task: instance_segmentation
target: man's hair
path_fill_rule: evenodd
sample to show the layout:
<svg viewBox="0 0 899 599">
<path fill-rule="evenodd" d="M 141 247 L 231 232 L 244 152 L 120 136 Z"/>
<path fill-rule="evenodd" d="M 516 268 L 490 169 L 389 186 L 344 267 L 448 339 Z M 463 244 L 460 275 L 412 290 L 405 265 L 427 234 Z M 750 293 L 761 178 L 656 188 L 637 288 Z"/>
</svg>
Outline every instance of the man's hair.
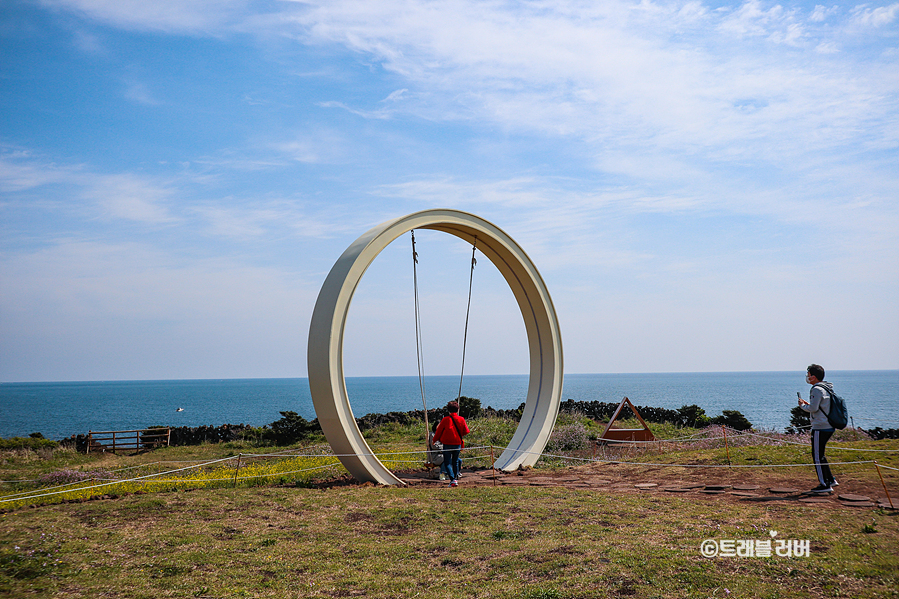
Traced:
<svg viewBox="0 0 899 599">
<path fill-rule="evenodd" d="M 457 413 L 459 410 L 459 405 L 457 401 L 451 401 L 447 404 L 447 408 L 449 412 L 453 413 Z"/>
<path fill-rule="evenodd" d="M 808 374 L 816 377 L 819 381 L 823 381 L 825 378 L 825 371 L 823 367 L 817 364 L 811 364 L 807 369 Z"/>
</svg>

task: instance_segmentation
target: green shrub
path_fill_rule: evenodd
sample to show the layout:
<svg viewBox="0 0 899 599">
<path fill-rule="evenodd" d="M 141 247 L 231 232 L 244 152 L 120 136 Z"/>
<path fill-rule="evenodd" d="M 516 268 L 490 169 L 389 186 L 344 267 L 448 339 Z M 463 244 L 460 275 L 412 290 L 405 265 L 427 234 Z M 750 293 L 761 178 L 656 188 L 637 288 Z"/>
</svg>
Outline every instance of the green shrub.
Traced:
<svg viewBox="0 0 899 599">
<path fill-rule="evenodd" d="M 694 428 L 701 428 L 707 426 L 711 423 L 711 419 L 706 415 L 704 409 L 694 404 L 692 405 L 685 405 L 677 410 L 681 425 Z"/>
<path fill-rule="evenodd" d="M 463 396 L 458 399 L 459 405 L 459 415 L 466 419 L 475 418 L 479 417 L 481 413 L 481 404 L 479 399 Z"/>
<path fill-rule="evenodd" d="M 518 425 L 518 421 L 511 418 L 505 418 L 489 416 L 470 420 L 468 423 L 471 431 L 469 435 L 465 437 L 466 446 L 486 446 L 490 445 L 498 447 L 505 447 L 510 441 Z"/>
<path fill-rule="evenodd" d="M 721 416 L 717 416 L 711 419 L 711 424 L 722 425 L 740 431 L 752 429 L 752 425 L 741 412 L 734 410 L 723 410 Z"/>
<path fill-rule="evenodd" d="M 788 434 L 795 434 L 810 429 L 810 414 L 797 405 L 792 408 L 790 412 L 791 416 L 790 421 L 790 426 L 785 429 Z"/>
<path fill-rule="evenodd" d="M 226 444 L 226 447 L 242 447 L 243 442 L 253 445 L 263 445 L 273 443 L 273 432 L 266 426 L 262 427 L 250 427 L 241 431 L 239 435 L 240 441 Z"/>
<path fill-rule="evenodd" d="M 35 437 L 33 432 L 30 438 L 16 437 L 5 439 L 0 438 L 0 450 L 19 449 L 27 449 L 36 450 L 44 448 L 55 448 L 59 447 L 59 443 L 55 441 L 43 438 L 43 436 Z M 35 434 L 40 435 L 40 433 Z"/>
<path fill-rule="evenodd" d="M 295 412 L 291 411 L 279 411 L 283 418 L 270 424 L 276 440 L 279 445 L 289 445 L 301 441 L 313 428 L 310 422 L 309 422 Z"/>
</svg>

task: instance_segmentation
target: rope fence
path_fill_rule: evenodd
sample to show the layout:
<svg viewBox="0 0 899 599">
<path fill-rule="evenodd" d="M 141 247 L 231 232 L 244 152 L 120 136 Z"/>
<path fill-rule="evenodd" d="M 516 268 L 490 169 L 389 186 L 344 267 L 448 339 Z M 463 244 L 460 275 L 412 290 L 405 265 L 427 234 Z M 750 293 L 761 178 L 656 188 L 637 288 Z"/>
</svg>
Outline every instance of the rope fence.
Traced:
<svg viewBox="0 0 899 599">
<path fill-rule="evenodd" d="M 271 453 L 244 453 L 211 460 L 170 460 L 120 468 L 107 474 L 122 473 L 138 469 L 162 468 L 157 472 L 117 479 L 99 476 L 0 496 L 0 510 L 25 505 L 49 498 L 78 501 L 114 492 L 123 493 L 153 490 L 162 491 L 183 488 L 200 488 L 211 485 L 250 483 L 256 481 L 293 479 L 297 485 L 310 482 L 309 474 L 333 468 L 335 474 L 345 474 L 339 458 L 353 456 L 376 457 L 391 469 L 401 469 L 412 465 L 421 466 L 427 463 L 426 450 L 386 451 L 363 454 L 334 454 L 326 444 L 309 447 L 288 449 Z M 711 441 L 724 443 L 728 451 L 728 463 L 711 464 L 645 461 L 617 456 L 595 456 L 597 445 L 590 442 L 595 455 L 585 456 L 545 451 L 539 454 L 540 459 L 642 467 L 670 467 L 719 469 L 724 468 L 740 468 L 744 469 L 814 467 L 815 463 L 733 464 L 730 458 L 730 446 L 739 447 L 740 439 L 761 439 L 774 446 L 786 445 L 807 447 L 808 444 L 763 434 L 720 427 L 721 437 L 715 428 L 679 438 L 649 441 L 616 441 L 601 445 L 604 455 L 607 448 L 621 448 L 631 452 L 655 447 L 661 451 L 664 445 L 691 446 Z M 482 463 L 488 468 L 494 467 L 494 455 L 507 449 L 491 445 L 465 447 L 465 458 L 467 463 Z M 829 462 L 833 466 L 875 465 L 885 490 L 886 486 L 879 468 L 897 472 L 899 468 L 868 460 Z M 850 451 L 892 454 L 899 453 L 899 449 L 875 449 L 843 447 L 836 443 L 827 446 L 829 451 Z M 40 481 L 0 481 L 4 483 L 34 484 Z M 184 463 L 189 465 L 171 469 L 163 466 Z M 520 450 L 514 453 L 534 455 L 534 452 Z"/>
</svg>

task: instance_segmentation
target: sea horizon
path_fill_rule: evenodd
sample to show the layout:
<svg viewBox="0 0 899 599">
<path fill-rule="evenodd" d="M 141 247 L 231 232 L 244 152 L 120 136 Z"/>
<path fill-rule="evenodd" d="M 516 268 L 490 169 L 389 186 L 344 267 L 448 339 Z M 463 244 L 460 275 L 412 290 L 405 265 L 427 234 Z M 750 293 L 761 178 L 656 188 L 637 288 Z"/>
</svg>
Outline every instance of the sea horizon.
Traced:
<svg viewBox="0 0 899 599">
<path fill-rule="evenodd" d="M 0 437 L 25 436 L 37 432 L 52 440 L 99 430 L 130 430 L 154 426 L 194 426 L 231 424 L 266 425 L 279 419 L 281 411 L 292 411 L 310 420 L 316 417 L 306 377 L 274 378 L 154 379 L 131 380 L 0 382 Z M 640 373 L 566 373 L 563 384 L 562 400 L 620 402 L 626 395 L 634 405 L 675 409 L 685 405 L 700 405 L 710 417 L 727 410 L 738 410 L 758 429 L 782 430 L 789 425 L 789 410 L 796 405 L 796 391 L 807 397 L 808 388 L 802 372 L 791 371 L 732 371 Z M 855 425 L 864 428 L 898 428 L 896 412 L 899 370 L 833 370 L 827 377 L 847 400 Z M 418 375 L 346 377 L 346 383 L 353 413 L 358 417 L 369 413 L 404 412 L 423 408 Z M 462 395 L 479 398 L 483 407 L 515 409 L 526 399 L 528 374 L 499 375 L 464 375 Z M 425 377 L 425 399 L 428 409 L 444 405 L 458 393 L 459 375 L 429 375 Z"/>
<path fill-rule="evenodd" d="M 136 382 L 198 381 L 274 380 L 308 380 L 308 376 L 271 376 L 267 377 L 200 377 L 178 378 L 147 378 L 131 379 L 125 378 L 87 379 L 58 379 L 37 381 L 33 380 L 18 380 L 0 381 L 0 385 L 13 384 L 75 383 Z M 799 373 L 804 376 L 804 370 L 698 370 L 696 371 L 643 371 L 621 372 L 581 372 L 565 373 L 564 376 L 582 376 L 639 375 L 643 374 L 652 375 L 713 374 L 781 373 Z M 899 369 L 848 369 L 846 370 L 827 370 L 828 373 L 848 372 L 871 373 L 881 372 L 886 373 L 899 373 Z M 417 374 L 403 375 L 371 375 L 347 376 L 346 379 L 373 378 L 388 378 L 407 377 L 418 378 Z M 479 376 L 528 376 L 528 373 L 506 373 L 502 374 L 465 374 L 464 378 Z M 459 374 L 428 374 L 427 377 L 454 377 L 458 380 Z"/>
</svg>

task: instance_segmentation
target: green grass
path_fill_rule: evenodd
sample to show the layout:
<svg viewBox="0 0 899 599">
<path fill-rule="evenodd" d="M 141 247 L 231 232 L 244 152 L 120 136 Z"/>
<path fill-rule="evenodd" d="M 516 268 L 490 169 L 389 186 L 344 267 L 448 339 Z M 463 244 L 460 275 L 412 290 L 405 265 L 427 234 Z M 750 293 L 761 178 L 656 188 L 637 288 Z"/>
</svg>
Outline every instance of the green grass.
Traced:
<svg viewBox="0 0 899 599">
<path fill-rule="evenodd" d="M 23 502 L 0 514 L 0 596 L 5 597 L 311 597 L 504 597 L 518 598 L 845 597 L 899 597 L 899 514 L 876 509 L 822 508 L 790 503 L 722 503 L 654 493 L 645 494 L 544 487 L 487 487 L 457 488 L 347 486 L 320 490 L 302 485 L 343 472 L 339 465 L 308 475 L 282 474 L 299 466 L 291 460 L 334 460 L 328 456 L 272 459 L 242 457 L 241 477 L 270 468 L 265 475 L 233 484 L 234 462 L 211 466 L 179 482 L 102 493 L 110 497 L 51 503 Z M 284 448 L 258 448 L 244 442 L 163 449 L 140 454 L 87 456 L 64 450 L 0 451 L 0 466 L 5 481 L 32 478 L 61 468 L 120 471 L 130 476 L 254 452 L 273 453 Z M 720 438 L 683 445 L 669 442 L 644 446 L 607 446 L 570 453 L 585 460 L 596 450 L 600 458 L 671 466 L 609 466 L 639 473 L 683 469 L 678 464 L 726 465 L 727 453 Z M 780 539 L 809 539 L 812 553 L 808 558 L 703 558 L 699 550 L 703 539 L 767 539 L 773 529 Z M 789 476 L 799 469 L 772 469 L 767 465 L 809 462 L 807 445 L 776 445 L 737 436 L 729 439 L 731 463 L 763 466 L 768 476 Z M 378 452 L 422 449 L 424 426 L 381 427 L 365 434 Z M 850 441 L 828 445 L 832 462 L 840 458 L 839 445 L 868 450 L 850 453 L 851 461 L 877 460 L 882 464 L 899 468 L 899 454 L 871 451 L 899 448 L 899 441 Z M 472 419 L 468 445 L 504 445 L 514 432 L 514 424 L 500 419 Z M 879 482 L 871 464 L 840 468 L 858 481 Z M 659 438 L 691 436 L 696 430 L 650 425 Z M 568 458 L 543 458 L 538 468 L 566 467 L 584 462 Z M 602 426 L 564 414 L 559 425 L 581 422 L 590 434 L 602 432 Z M 883 470 L 890 489 L 899 487 L 897 471 Z M 21 483 L 3 485 L 3 495 L 34 486 Z"/>
<path fill-rule="evenodd" d="M 320 436 L 315 438 L 316 445 L 289 448 L 256 446 L 247 441 L 168 448 L 133 454 L 95 454 L 88 456 L 63 448 L 16 449 L 0 451 L 0 481 L 30 481 L 65 468 L 89 472 L 110 471 L 115 478 L 129 482 L 86 481 L 47 490 L 51 495 L 35 498 L 42 486 L 27 482 L 0 485 L 0 509 L 14 509 L 29 505 L 90 498 L 96 496 L 183 489 L 284 484 L 305 486 L 346 473 Z M 585 443 L 581 449 L 562 451 L 551 448 L 537 463 L 538 468 L 557 468 L 581 464 L 589 460 L 654 464 L 699 464 L 713 466 L 757 467 L 808 463 L 810 459 L 808 444 L 783 435 L 771 434 L 769 439 L 730 432 L 726 442 L 719 428 L 701 430 L 649 423 L 659 442 L 639 445 L 627 444 L 602 445 L 595 442 L 605 426 L 581 415 L 561 413 L 557 423 L 557 430 L 573 425 L 583 425 Z M 366 439 L 388 468 L 398 471 L 419 468 L 424 463 L 425 426 L 421 422 L 408 425 L 389 424 L 365 431 Z M 831 462 L 865 462 L 861 464 L 840 466 L 839 470 L 870 480 L 877 475 L 871 461 L 895 468 L 899 467 L 899 454 L 876 452 L 897 442 L 863 440 L 853 441 L 853 431 L 841 431 L 837 441 L 830 442 L 828 450 Z M 466 466 L 488 467 L 511 438 L 518 423 L 500 418 L 470 419 L 471 434 L 466 437 Z M 287 448 L 303 456 L 270 457 Z M 634 420 L 620 423 L 624 428 L 636 428 L 639 424 Z M 211 464 L 178 472 L 172 471 L 207 462 Z M 896 481 L 895 471 L 886 471 L 887 480 Z M 13 496 L 31 491 L 33 495 Z M 853 451 L 840 451 L 849 446 Z"/>
<path fill-rule="evenodd" d="M 0 515 L 0 595 L 12 597 L 272 597 L 646 597 L 895 597 L 897 587 L 899 522 L 896 517 L 875 513 L 877 533 L 863 532 L 872 519 L 871 510 L 828 510 L 792 506 L 720 505 L 671 497 L 609 494 L 560 488 L 461 488 L 456 489 L 349 487 L 325 491 L 292 488 L 216 489 L 129 496 L 113 500 L 47 506 Z M 810 539 L 812 550 L 809 558 L 702 558 L 698 547 L 704 539 L 761 539 L 773 528 L 781 538 Z"/>
</svg>

